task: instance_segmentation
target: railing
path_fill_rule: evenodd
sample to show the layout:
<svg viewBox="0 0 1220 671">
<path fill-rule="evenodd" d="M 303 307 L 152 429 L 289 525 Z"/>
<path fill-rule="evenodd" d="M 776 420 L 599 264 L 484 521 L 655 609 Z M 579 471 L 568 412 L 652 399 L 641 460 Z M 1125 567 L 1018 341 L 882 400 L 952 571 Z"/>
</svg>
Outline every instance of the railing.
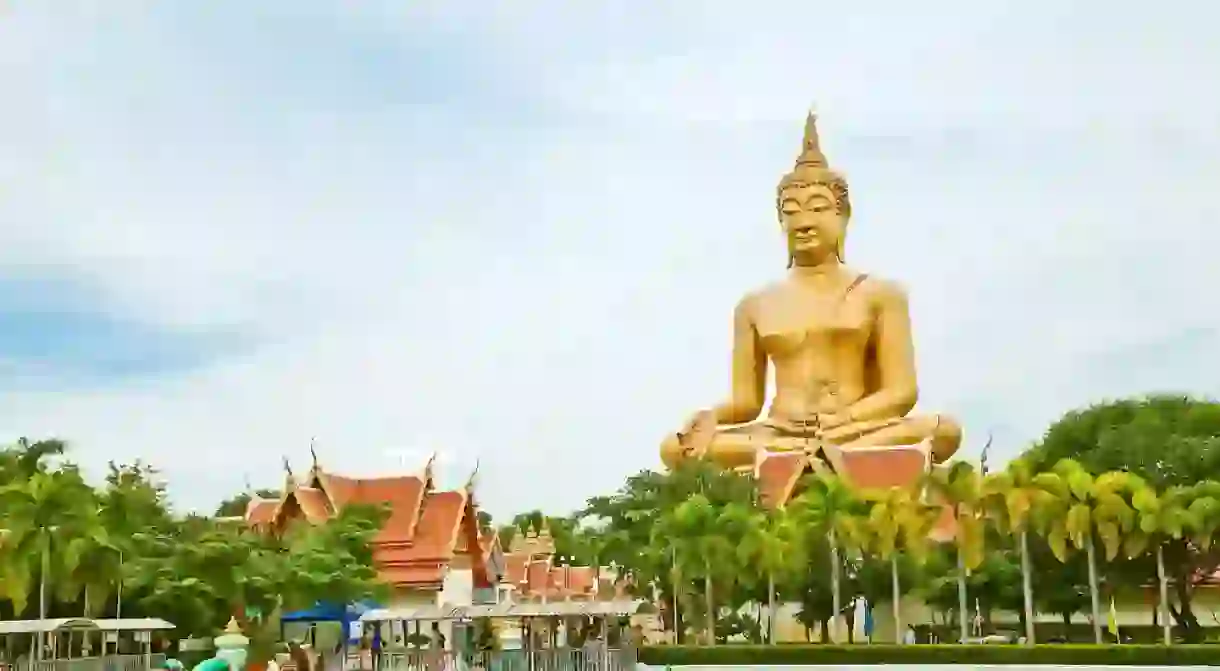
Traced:
<svg viewBox="0 0 1220 671">
<path fill-rule="evenodd" d="M 530 651 L 518 650 L 472 653 L 458 653 L 436 650 L 382 652 L 378 671 L 633 671 L 636 667 L 636 654 L 633 648 L 603 650 L 575 649 L 550 649 Z"/>
<path fill-rule="evenodd" d="M 102 657 L 94 657 L 73 659 L 30 661 L 28 667 L 15 671 L 146 671 L 160 667 L 164 664 L 165 654 L 141 655 L 109 655 Z"/>
</svg>

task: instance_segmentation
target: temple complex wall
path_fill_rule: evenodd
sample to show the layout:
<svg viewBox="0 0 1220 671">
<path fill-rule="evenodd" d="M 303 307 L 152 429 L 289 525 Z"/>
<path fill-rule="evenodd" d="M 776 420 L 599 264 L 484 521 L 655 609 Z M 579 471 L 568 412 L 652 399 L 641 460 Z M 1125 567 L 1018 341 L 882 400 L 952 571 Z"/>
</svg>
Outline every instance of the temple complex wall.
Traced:
<svg viewBox="0 0 1220 671">
<path fill-rule="evenodd" d="M 439 604 L 438 591 L 428 588 L 408 588 L 396 587 L 392 591 L 389 601 L 385 607 L 390 608 L 417 608 L 422 606 Z"/>
<path fill-rule="evenodd" d="M 442 588 L 436 597 L 438 604 L 469 605 L 473 604 L 473 572 L 469 569 L 452 568 L 446 572 Z"/>
</svg>

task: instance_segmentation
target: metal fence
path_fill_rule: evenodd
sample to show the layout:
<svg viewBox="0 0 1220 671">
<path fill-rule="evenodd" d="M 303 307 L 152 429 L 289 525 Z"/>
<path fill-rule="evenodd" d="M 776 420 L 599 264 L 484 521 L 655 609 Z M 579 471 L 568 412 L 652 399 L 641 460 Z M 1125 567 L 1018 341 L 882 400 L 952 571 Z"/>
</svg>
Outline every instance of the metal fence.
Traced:
<svg viewBox="0 0 1220 671">
<path fill-rule="evenodd" d="M 430 650 L 385 652 L 381 654 L 377 671 L 633 671 L 636 667 L 636 651 L 631 648 L 601 650 L 579 649 L 512 650 L 474 653 L 457 653 L 439 650 Z"/>
<path fill-rule="evenodd" d="M 30 661 L 27 666 L 11 667 L 16 671 L 145 671 L 163 666 L 166 656 L 162 654 L 155 654 L 147 655 L 108 655 L 100 657 L 94 657 L 73 659 Z"/>
</svg>

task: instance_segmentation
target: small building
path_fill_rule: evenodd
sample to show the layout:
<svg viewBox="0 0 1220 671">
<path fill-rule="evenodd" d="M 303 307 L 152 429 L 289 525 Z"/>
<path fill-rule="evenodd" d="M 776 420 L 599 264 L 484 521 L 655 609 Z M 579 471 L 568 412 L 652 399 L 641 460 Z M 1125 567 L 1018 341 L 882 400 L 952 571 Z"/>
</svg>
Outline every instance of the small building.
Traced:
<svg viewBox="0 0 1220 671">
<path fill-rule="evenodd" d="M 383 581 L 392 589 L 392 598 L 383 607 L 439 606 L 443 603 L 468 605 L 493 595 L 501 574 L 488 571 L 493 552 L 485 552 L 478 523 L 478 507 L 473 493 L 474 477 L 461 489 L 443 491 L 436 489 L 433 470 L 434 458 L 429 460 L 418 475 L 356 478 L 326 471 L 314 456 L 311 469 L 304 479 L 295 478 L 287 464 L 285 489 L 279 499 L 253 498 L 246 509 L 245 523 L 251 527 L 278 534 L 293 522 L 322 523 L 332 518 L 349 505 L 388 505 L 390 513 L 372 545 L 373 559 Z M 407 632 L 384 632 L 391 636 L 404 636 Z"/>
</svg>

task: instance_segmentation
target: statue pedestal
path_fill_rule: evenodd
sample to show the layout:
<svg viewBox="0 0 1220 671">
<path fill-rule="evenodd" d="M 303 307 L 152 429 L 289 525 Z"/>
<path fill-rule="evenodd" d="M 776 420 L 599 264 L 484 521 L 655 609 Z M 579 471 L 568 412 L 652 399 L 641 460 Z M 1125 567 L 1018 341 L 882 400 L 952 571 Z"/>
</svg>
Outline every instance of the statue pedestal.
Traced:
<svg viewBox="0 0 1220 671">
<path fill-rule="evenodd" d="M 808 455 L 798 452 L 782 452 L 762 454 L 754 470 L 764 505 L 771 507 L 783 506 L 794 495 L 801 476 L 810 470 L 830 468 L 830 463 L 836 463 L 835 473 L 855 489 L 882 489 L 917 486 L 920 480 L 928 474 L 932 467 L 930 446 L 926 442 L 912 446 L 876 447 L 837 451 L 835 455 L 825 455 L 812 459 Z M 933 539 L 939 541 L 951 540 L 956 532 L 951 509 L 945 507 L 932 532 Z"/>
</svg>

